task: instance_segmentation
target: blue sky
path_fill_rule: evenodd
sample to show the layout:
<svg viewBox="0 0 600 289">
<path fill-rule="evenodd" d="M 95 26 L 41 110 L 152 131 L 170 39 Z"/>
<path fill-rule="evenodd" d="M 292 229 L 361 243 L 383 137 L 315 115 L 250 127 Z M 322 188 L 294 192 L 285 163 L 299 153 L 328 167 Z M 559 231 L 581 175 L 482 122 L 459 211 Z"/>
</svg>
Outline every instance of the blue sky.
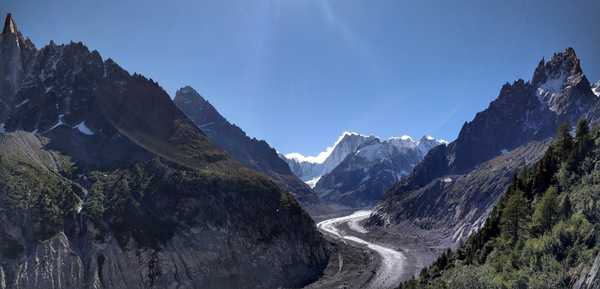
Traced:
<svg viewBox="0 0 600 289">
<path fill-rule="evenodd" d="M 205 1 L 177 0 L 173 1 L 91 0 L 68 1 L 5 0 L 0 3 L 0 13 L 12 12 L 21 31 L 41 47 L 52 40 L 62 44 L 71 40 L 81 41 L 107 58 L 111 57 L 131 72 L 139 72 L 158 81 L 172 95 L 180 86 L 191 85 L 216 106 L 224 116 L 244 129 L 249 135 L 264 139 L 281 152 L 316 154 L 335 141 L 344 130 L 386 137 L 408 134 L 417 137 L 426 134 L 451 140 L 455 138 L 464 122 L 470 120 L 496 97 L 501 86 L 518 78 L 529 79 L 538 61 L 570 46 L 574 47 L 591 82 L 600 80 L 600 1 L 530 1 L 437 1 L 275 0 L 265 1 L 231 0 Z"/>
</svg>

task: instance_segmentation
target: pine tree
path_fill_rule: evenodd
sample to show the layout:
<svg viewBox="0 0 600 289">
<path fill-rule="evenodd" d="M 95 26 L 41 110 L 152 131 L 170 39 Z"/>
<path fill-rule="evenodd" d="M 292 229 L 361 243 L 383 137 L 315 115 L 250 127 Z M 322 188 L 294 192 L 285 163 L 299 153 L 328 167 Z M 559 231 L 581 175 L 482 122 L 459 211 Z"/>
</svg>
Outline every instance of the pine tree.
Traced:
<svg viewBox="0 0 600 289">
<path fill-rule="evenodd" d="M 565 194 L 565 196 L 561 204 L 560 214 L 563 219 L 567 219 L 571 217 L 572 213 L 572 204 L 570 198 L 571 197 L 567 194 Z"/>
<path fill-rule="evenodd" d="M 579 161 L 583 160 L 590 147 L 593 145 L 589 127 L 589 123 L 586 119 L 582 119 L 577 122 L 575 141 L 575 148 L 576 160 Z"/>
<path fill-rule="evenodd" d="M 508 199 L 505 206 L 502 211 L 501 222 L 501 227 L 504 235 L 510 240 L 511 244 L 516 244 L 520 237 L 526 235 L 527 231 L 528 217 L 528 202 L 522 191 L 515 191 Z"/>
<path fill-rule="evenodd" d="M 589 122 L 585 119 L 580 119 L 577 124 L 576 129 L 576 136 L 575 138 L 577 142 L 580 142 L 589 138 L 590 134 L 589 126 Z"/>
<path fill-rule="evenodd" d="M 573 146 L 574 148 L 574 143 L 573 138 L 569 131 L 571 127 L 567 123 L 563 123 L 563 124 L 559 126 L 557 133 L 556 138 L 554 145 L 555 150 L 561 160 L 565 162 L 571 153 Z"/>
<path fill-rule="evenodd" d="M 533 214 L 532 221 L 532 230 L 534 234 L 540 235 L 550 230 L 556 221 L 558 213 L 557 211 L 558 207 L 557 200 L 558 192 L 555 186 L 548 188 L 543 196 L 536 205 L 535 210 Z"/>
</svg>

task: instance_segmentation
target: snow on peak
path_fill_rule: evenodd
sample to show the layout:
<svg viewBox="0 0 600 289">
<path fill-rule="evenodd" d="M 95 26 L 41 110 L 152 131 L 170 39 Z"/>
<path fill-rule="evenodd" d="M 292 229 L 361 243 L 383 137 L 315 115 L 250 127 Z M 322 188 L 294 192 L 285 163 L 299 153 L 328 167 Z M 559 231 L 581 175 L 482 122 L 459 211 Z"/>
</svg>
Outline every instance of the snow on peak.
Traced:
<svg viewBox="0 0 600 289">
<path fill-rule="evenodd" d="M 407 135 L 403 135 L 399 137 L 391 137 L 387 140 L 390 141 L 401 141 L 410 142 L 414 142 L 413 138 L 411 136 Z"/>
<path fill-rule="evenodd" d="M 596 82 L 592 87 L 592 91 L 596 96 L 600 97 L 600 81 Z"/>
<path fill-rule="evenodd" d="M 285 154 L 285 158 L 292 160 L 294 160 L 301 163 L 313 163 L 318 164 L 323 162 L 327 157 L 330 153 L 330 151 L 325 151 L 320 153 L 316 156 L 305 156 L 299 153 L 293 153 Z"/>
<path fill-rule="evenodd" d="M 294 160 L 298 162 L 303 162 L 317 164 L 322 164 L 327 160 L 334 150 L 345 138 L 350 137 L 357 137 L 366 138 L 370 137 L 354 132 L 350 132 L 346 131 L 340 136 L 339 136 L 335 143 L 331 146 L 327 147 L 326 149 L 315 156 L 305 156 L 299 153 L 294 152 L 284 155 L 288 159 Z"/>
<path fill-rule="evenodd" d="M 326 148 L 326 150 L 315 156 L 306 156 L 299 153 L 290 153 L 283 156 L 293 172 L 310 186 L 313 187 L 318 183 L 320 177 L 331 172 L 349 156 L 354 155 L 369 161 L 382 161 L 393 157 L 398 154 L 412 154 L 417 153 L 418 157 L 423 157 L 430 149 L 436 146 L 447 142 L 436 139 L 430 136 L 425 136 L 419 140 L 414 139 L 406 134 L 399 137 L 392 137 L 386 140 L 373 136 L 368 136 L 354 132 L 345 131 L 337 140 L 333 145 Z"/>
<path fill-rule="evenodd" d="M 310 188 L 314 189 L 318 181 L 320 180 L 321 176 L 317 176 L 319 177 L 316 177 L 310 180 L 305 182 Z"/>
</svg>

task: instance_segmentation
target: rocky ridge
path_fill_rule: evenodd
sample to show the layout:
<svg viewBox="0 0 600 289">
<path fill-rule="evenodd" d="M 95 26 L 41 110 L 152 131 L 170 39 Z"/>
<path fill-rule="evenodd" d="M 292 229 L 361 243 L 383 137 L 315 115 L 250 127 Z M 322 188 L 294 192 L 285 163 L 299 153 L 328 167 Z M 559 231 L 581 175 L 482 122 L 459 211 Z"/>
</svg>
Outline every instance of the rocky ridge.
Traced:
<svg viewBox="0 0 600 289">
<path fill-rule="evenodd" d="M 211 141 L 224 150 L 235 159 L 250 168 L 263 173 L 270 177 L 285 190 L 293 194 L 299 202 L 308 206 L 318 203 L 318 197 L 310 188 L 291 172 L 286 162 L 279 157 L 277 153 L 266 141 L 248 137 L 243 130 L 227 121 L 216 109 L 195 90 L 191 86 L 186 86 L 177 91 L 174 100 L 175 105 L 205 133 Z"/>
</svg>

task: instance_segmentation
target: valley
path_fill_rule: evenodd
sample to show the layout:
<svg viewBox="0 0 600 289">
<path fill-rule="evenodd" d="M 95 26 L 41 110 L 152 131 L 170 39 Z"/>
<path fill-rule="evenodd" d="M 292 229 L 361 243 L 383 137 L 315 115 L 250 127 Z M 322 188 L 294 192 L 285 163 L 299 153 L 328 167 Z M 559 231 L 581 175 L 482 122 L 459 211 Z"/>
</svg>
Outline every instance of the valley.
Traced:
<svg viewBox="0 0 600 289">
<path fill-rule="evenodd" d="M 51 16 L 39 15 L 24 3 L 1 4 L 0 11 L 18 9 L 27 25 L 19 26 L 12 13 L 7 11 L 0 37 L 0 289 L 534 289 L 600 289 L 600 86 L 595 31 L 586 30 L 595 17 L 560 17 L 572 12 L 590 13 L 578 5 L 538 6 L 555 17 L 539 22 L 525 38 L 519 25 L 508 42 L 499 32 L 478 34 L 478 28 L 503 20 L 502 31 L 512 24 L 498 7 L 488 7 L 489 20 L 448 7 L 438 10 L 427 7 L 419 14 L 373 2 L 368 7 L 345 1 L 270 2 L 266 5 L 223 5 L 185 0 L 167 5 L 150 0 L 136 9 L 80 3 L 81 7 L 57 2 L 54 10 L 44 7 Z M 571 19 L 580 32 L 546 31 L 541 24 L 562 23 L 560 19 Z M 522 7 L 506 4 L 511 16 L 534 22 L 533 11 L 519 16 Z M 499 38 L 487 49 L 489 34 Z M 464 17 L 472 22 L 452 26 Z M 568 35 L 557 41 L 548 35 Z M 67 14 L 58 18 L 55 9 Z M 89 19 L 83 22 L 81 8 Z"/>
<path fill-rule="evenodd" d="M 360 246 L 365 246 L 378 254 L 379 264 L 373 277 L 369 283 L 360 287 L 369 289 L 384 288 L 390 288 L 416 274 L 415 268 L 409 268 L 408 259 L 405 254 L 399 251 L 367 241 L 357 236 L 358 235 L 365 236 L 368 232 L 359 222 L 366 220 L 372 211 L 357 211 L 350 215 L 326 220 L 318 223 L 317 228 L 322 232 L 337 240 L 347 244 L 354 244 Z"/>
</svg>

